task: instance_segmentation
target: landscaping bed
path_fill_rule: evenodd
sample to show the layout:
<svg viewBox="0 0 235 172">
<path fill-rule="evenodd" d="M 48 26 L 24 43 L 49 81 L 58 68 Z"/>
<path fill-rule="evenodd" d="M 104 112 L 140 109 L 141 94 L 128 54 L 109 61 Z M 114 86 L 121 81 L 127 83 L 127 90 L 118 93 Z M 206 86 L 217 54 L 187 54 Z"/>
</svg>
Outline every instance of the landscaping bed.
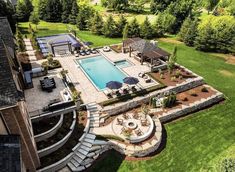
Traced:
<svg viewBox="0 0 235 172">
<path fill-rule="evenodd" d="M 161 71 L 148 73 L 151 77 L 157 81 L 159 81 L 165 85 L 170 86 L 175 86 L 177 84 L 183 83 L 187 79 L 191 78 L 195 78 L 197 76 L 195 76 L 191 73 L 188 72 L 181 68 L 177 66 L 176 66 L 171 73 L 166 69 Z"/>
<path fill-rule="evenodd" d="M 79 139 L 82 135 L 83 133 L 84 127 L 83 123 L 77 122 L 73 131 L 67 142 L 60 148 L 56 151 L 52 153 L 41 158 L 40 159 L 41 164 L 40 168 L 42 168 L 50 165 L 57 162 L 62 159 L 70 153 L 72 152 L 73 146 L 74 148 L 77 144 Z"/>
<path fill-rule="evenodd" d="M 55 116 L 47 119 L 43 119 L 37 122 L 34 122 L 32 123 L 34 135 L 37 135 L 45 132 L 49 130 L 55 126 L 58 122 L 60 118 L 60 114 L 59 116 Z"/>
<path fill-rule="evenodd" d="M 62 125 L 58 130 L 56 134 L 49 138 L 39 142 L 37 142 L 37 149 L 40 150 L 50 146 L 56 143 L 61 140 L 67 135 L 70 130 L 70 126 L 72 125 L 73 119 L 73 113 L 68 113 L 70 114 L 64 114 L 63 124 Z"/>
</svg>

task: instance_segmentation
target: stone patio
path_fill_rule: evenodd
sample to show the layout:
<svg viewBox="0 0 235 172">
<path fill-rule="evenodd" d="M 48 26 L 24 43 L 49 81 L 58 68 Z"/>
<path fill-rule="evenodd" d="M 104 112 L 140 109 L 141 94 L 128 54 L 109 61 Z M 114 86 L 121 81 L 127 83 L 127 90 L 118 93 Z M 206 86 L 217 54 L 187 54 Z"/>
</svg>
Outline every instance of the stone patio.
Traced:
<svg viewBox="0 0 235 172">
<path fill-rule="evenodd" d="M 50 70 L 49 69 L 47 77 L 52 77 L 54 78 L 56 83 L 56 87 L 53 91 L 49 93 L 41 90 L 40 81 L 40 80 L 44 78 L 46 76 L 34 78 L 33 79 L 34 88 L 29 89 L 25 90 L 25 96 L 27 108 L 30 114 L 33 114 L 38 112 L 43 109 L 43 107 L 47 106 L 50 101 L 50 100 L 57 99 L 59 99 L 58 98 L 62 100 L 62 93 L 65 88 L 65 86 L 63 82 L 59 73 L 62 70 L 60 69 L 56 69 L 54 70 Z"/>
</svg>

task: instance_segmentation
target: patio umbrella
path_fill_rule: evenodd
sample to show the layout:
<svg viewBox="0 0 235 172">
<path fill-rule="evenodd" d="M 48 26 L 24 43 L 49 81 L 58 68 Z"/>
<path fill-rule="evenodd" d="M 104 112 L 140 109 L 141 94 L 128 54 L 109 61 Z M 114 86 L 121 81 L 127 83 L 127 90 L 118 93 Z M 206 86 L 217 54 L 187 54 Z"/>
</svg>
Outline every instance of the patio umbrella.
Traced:
<svg viewBox="0 0 235 172">
<path fill-rule="evenodd" d="M 106 87 L 110 89 L 118 89 L 122 87 L 122 83 L 121 83 L 117 81 L 111 81 L 107 83 L 106 82 Z"/>
<path fill-rule="evenodd" d="M 127 77 L 123 79 L 123 82 L 130 85 L 134 85 L 138 83 L 139 81 L 137 78 L 133 77 Z"/>
</svg>

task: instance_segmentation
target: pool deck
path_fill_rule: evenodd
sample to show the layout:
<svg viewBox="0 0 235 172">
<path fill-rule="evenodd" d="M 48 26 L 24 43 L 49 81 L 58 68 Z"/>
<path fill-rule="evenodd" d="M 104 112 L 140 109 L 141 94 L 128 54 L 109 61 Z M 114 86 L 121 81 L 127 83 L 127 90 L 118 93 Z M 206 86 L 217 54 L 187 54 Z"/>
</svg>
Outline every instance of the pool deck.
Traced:
<svg viewBox="0 0 235 172">
<path fill-rule="evenodd" d="M 74 55 L 67 56 L 63 57 L 59 57 L 55 58 L 58 59 L 61 63 L 61 64 L 64 69 L 69 71 L 68 74 L 71 80 L 74 84 L 77 90 L 81 92 L 81 96 L 84 103 L 96 102 L 98 103 L 104 101 L 108 99 L 106 95 L 101 91 L 97 89 L 78 66 L 75 62 L 75 59 L 78 59 L 90 57 L 100 55 L 98 54 L 91 54 L 93 55 L 75 57 Z M 100 54 L 101 54 L 109 60 L 113 62 L 115 61 L 124 60 L 129 60 L 133 65 L 128 67 L 122 68 L 123 72 L 130 76 L 138 78 L 140 82 L 139 82 L 138 86 L 142 87 L 143 88 L 147 88 L 156 85 L 160 84 L 154 81 L 150 83 L 145 83 L 145 80 L 137 76 L 141 72 L 148 72 L 150 69 L 146 64 L 142 65 L 137 60 L 132 57 L 129 57 L 128 54 L 118 53 L 117 53 L 113 51 L 108 52 L 104 52 L 100 49 Z"/>
</svg>

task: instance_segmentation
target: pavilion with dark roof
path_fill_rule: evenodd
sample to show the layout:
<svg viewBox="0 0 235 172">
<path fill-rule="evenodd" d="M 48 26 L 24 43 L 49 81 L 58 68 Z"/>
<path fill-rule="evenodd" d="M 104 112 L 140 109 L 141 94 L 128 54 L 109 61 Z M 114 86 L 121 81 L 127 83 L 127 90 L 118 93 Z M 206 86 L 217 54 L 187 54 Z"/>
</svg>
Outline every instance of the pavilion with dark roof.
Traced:
<svg viewBox="0 0 235 172">
<path fill-rule="evenodd" d="M 133 51 L 137 51 L 137 54 L 135 54 L 135 58 L 138 59 L 143 65 L 143 62 L 148 62 L 152 65 L 150 66 L 158 65 L 159 63 L 159 59 L 166 61 L 168 60 L 170 53 L 167 52 L 156 46 L 157 45 L 153 42 L 148 41 L 140 38 L 129 38 L 123 41 L 123 51 L 124 53 L 129 52 L 129 54 L 130 58 Z"/>
</svg>

